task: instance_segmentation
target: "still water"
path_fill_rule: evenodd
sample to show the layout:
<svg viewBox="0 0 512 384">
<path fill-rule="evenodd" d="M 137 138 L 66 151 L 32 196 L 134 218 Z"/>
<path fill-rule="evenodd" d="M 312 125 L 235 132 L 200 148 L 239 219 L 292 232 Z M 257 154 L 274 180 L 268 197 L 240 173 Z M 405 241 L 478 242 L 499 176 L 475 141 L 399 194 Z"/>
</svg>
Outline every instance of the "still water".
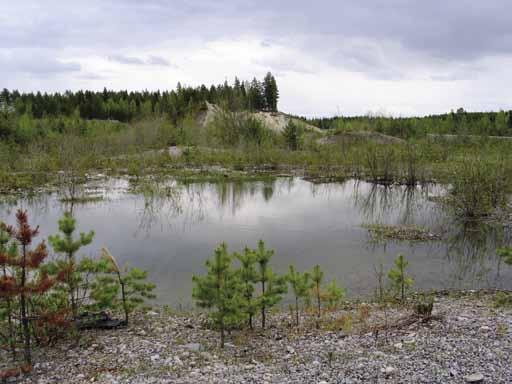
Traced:
<svg viewBox="0 0 512 384">
<path fill-rule="evenodd" d="M 158 303 L 189 307 L 191 300 L 192 274 L 203 274 L 205 261 L 220 242 L 225 241 L 231 251 L 241 250 L 245 245 L 255 247 L 259 239 L 263 239 L 269 248 L 276 250 L 272 265 L 277 272 L 286 272 L 289 264 L 294 264 L 299 270 L 309 269 L 317 263 L 325 270 L 327 279 L 336 278 L 351 296 L 370 295 L 376 288 L 375 270 L 381 263 L 389 269 L 398 253 L 403 253 L 410 262 L 410 272 L 418 289 L 466 288 L 471 289 L 491 287 L 512 289 L 512 268 L 502 265 L 495 254 L 495 247 L 510 244 L 509 228 L 474 224 L 470 226 L 458 224 L 435 201 L 443 192 L 443 188 L 436 186 L 408 188 L 397 186 L 387 187 L 351 180 L 336 184 L 314 184 L 299 178 L 279 178 L 265 182 L 203 183 L 184 185 L 171 181 L 150 193 L 131 193 L 129 181 L 122 179 L 100 180 L 88 186 L 88 192 L 105 197 L 102 201 L 75 205 L 73 211 L 81 231 L 95 230 L 96 235 L 93 243 L 82 250 L 82 254 L 90 256 L 99 255 L 101 247 L 107 246 L 120 263 L 138 267 L 149 271 L 151 280 L 157 284 Z M 0 205 L 0 220 L 12 222 L 16 207 L 28 209 L 31 223 L 41 225 L 41 239 L 57 232 L 57 220 L 69 206 L 61 202 L 58 192 Z M 374 243 L 362 225 L 372 223 L 421 225 L 436 233 L 443 233 L 443 240 L 423 243 L 399 242 Z"/>
</svg>

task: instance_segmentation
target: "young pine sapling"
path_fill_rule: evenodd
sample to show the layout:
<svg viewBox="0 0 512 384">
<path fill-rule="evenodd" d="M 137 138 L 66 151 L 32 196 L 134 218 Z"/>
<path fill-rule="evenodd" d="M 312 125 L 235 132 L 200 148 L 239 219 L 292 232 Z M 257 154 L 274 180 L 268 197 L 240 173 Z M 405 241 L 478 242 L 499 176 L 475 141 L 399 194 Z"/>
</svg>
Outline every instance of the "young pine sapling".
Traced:
<svg viewBox="0 0 512 384">
<path fill-rule="evenodd" d="M 295 322 L 296 326 L 299 326 L 299 302 L 301 299 L 305 299 L 309 296 L 309 292 L 311 288 L 310 276 L 308 272 L 301 273 L 295 270 L 294 266 L 290 265 L 289 268 L 289 272 L 287 278 L 291 286 L 294 297 L 295 303 Z"/>
<path fill-rule="evenodd" d="M 414 280 L 410 277 L 406 275 L 406 270 L 408 266 L 408 262 L 401 253 L 395 260 L 395 268 L 392 268 L 388 273 L 388 277 L 391 283 L 391 287 L 395 294 L 395 295 L 400 297 L 400 301 L 404 303 L 406 291 L 413 286 Z"/>
<path fill-rule="evenodd" d="M 324 296 L 327 303 L 329 309 L 334 310 L 336 309 L 340 302 L 345 296 L 345 292 L 343 288 L 337 285 L 336 280 L 332 280 L 326 287 Z"/>
<path fill-rule="evenodd" d="M 319 265 L 315 265 L 313 269 L 311 274 L 312 286 L 313 291 L 316 301 L 317 310 L 315 326 L 318 330 L 320 325 L 321 311 L 321 294 L 322 296 L 321 287 L 323 280 L 324 274 Z"/>
<path fill-rule="evenodd" d="M 242 286 L 243 306 L 243 311 L 247 316 L 248 325 L 251 330 L 253 329 L 253 317 L 255 316 L 257 309 L 257 302 L 254 297 L 254 285 L 257 276 L 255 267 L 256 259 L 256 255 L 254 251 L 246 247 L 243 254 L 234 253 L 234 257 L 240 262 L 239 272 Z"/>
<path fill-rule="evenodd" d="M 74 319 L 78 316 L 79 308 L 79 286 L 81 278 L 75 255 L 80 248 L 91 243 L 94 236 L 94 232 L 84 233 L 80 233 L 78 238 L 73 237 L 76 227 L 76 220 L 72 217 L 70 213 L 65 213 L 58 223 L 60 233 L 49 237 L 49 242 L 57 253 L 61 253 L 65 255 L 65 259 L 57 261 L 57 267 L 61 276 L 65 283 L 68 294 L 68 299 Z"/>
<path fill-rule="evenodd" d="M 241 290 L 241 285 L 239 275 L 232 268 L 232 256 L 228 253 L 226 244 L 222 243 L 214 252 L 213 259 L 205 261 L 208 271 L 206 276 L 193 276 L 193 280 L 194 286 L 192 295 L 199 307 L 211 309 L 210 316 L 216 326 L 220 331 L 220 344 L 222 349 L 224 347 L 226 326 L 230 318 L 236 317 L 240 314 Z"/>
<path fill-rule="evenodd" d="M 152 299 L 156 297 L 153 292 L 156 286 L 152 283 L 146 281 L 148 272 L 137 268 L 126 269 L 123 274 L 117 262 L 107 248 L 102 248 L 102 259 L 110 261 L 109 270 L 116 275 L 121 291 L 121 305 L 125 316 L 124 321 L 125 325 L 128 325 L 129 319 L 129 314 L 133 312 L 136 308 L 142 305 L 148 299 Z M 97 288 L 103 293 L 103 297 L 111 297 L 111 295 L 117 293 L 115 288 L 109 289 L 106 283 L 106 287 L 98 286 Z"/>
<path fill-rule="evenodd" d="M 256 282 L 260 284 L 261 288 L 260 296 L 258 297 L 258 301 L 261 314 L 262 328 L 265 329 L 266 325 L 266 314 L 267 310 L 278 303 L 282 299 L 282 295 L 286 293 L 286 279 L 275 275 L 268 263 L 274 254 L 274 250 L 267 250 L 264 243 L 261 239 L 255 252 L 256 261 L 258 265 L 256 278 Z"/>
<path fill-rule="evenodd" d="M 0 223 L 0 264 L 2 271 L 2 275 L 0 278 L 6 282 L 11 273 L 8 268 L 9 259 L 13 258 L 17 253 L 16 243 L 12 243 L 9 247 L 10 237 L 6 230 L 4 224 Z M 7 334 L 5 338 L 7 339 L 13 360 L 16 360 L 16 337 L 14 319 L 14 312 L 13 303 L 11 298 L 8 294 L 5 298 L 5 308 L 3 316 L 0 316 L 0 320 L 2 317 L 7 318 Z"/>
<path fill-rule="evenodd" d="M 31 249 L 32 240 L 39 234 L 39 227 L 33 228 L 28 222 L 28 216 L 26 211 L 18 210 L 16 214 L 17 221 L 16 226 L 7 226 L 5 229 L 11 239 L 17 241 L 19 250 L 16 254 L 0 255 L 0 263 L 5 265 L 14 273 L 0 277 L 0 297 L 8 298 L 19 297 L 20 314 L 23 340 L 24 344 L 24 361 L 27 366 L 31 366 L 31 331 L 29 311 L 29 298 L 35 295 L 42 295 L 53 286 L 54 280 L 50 279 L 42 267 L 45 260 L 48 254 L 46 245 L 44 241 L 38 244 L 35 248 Z"/>
</svg>

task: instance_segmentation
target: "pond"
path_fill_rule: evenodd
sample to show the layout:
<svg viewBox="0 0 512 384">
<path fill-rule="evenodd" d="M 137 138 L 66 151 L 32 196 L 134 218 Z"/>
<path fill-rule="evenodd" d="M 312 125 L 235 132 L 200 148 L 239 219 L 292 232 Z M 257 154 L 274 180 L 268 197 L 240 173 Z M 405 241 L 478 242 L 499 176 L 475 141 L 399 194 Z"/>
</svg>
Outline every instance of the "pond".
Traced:
<svg viewBox="0 0 512 384">
<path fill-rule="evenodd" d="M 151 280 L 157 283 L 158 303 L 186 308 L 191 305 L 192 275 L 205 273 L 204 263 L 219 243 L 225 240 L 230 251 L 240 251 L 244 246 L 255 247 L 259 239 L 263 239 L 269 248 L 275 249 L 273 265 L 277 272 L 286 273 L 289 264 L 294 264 L 299 270 L 310 269 L 317 263 L 325 270 L 327 279 L 335 279 L 346 288 L 349 296 L 362 296 L 374 293 L 377 285 L 376 271 L 382 263 L 386 271 L 400 252 L 410 261 L 410 272 L 418 289 L 445 289 L 512 288 L 512 268 L 502 264 L 495 253 L 495 247 L 510 243 L 509 229 L 503 226 L 459 224 L 435 201 L 445 190 L 435 185 L 412 188 L 397 186 L 388 187 L 352 180 L 341 183 L 315 184 L 299 178 L 278 178 L 270 181 L 229 182 L 181 184 L 171 181 L 141 193 L 133 193 L 127 179 L 98 180 L 87 186 L 88 192 L 103 196 L 104 200 L 74 205 L 73 210 L 80 231 L 94 230 L 96 235 L 93 243 L 82 250 L 82 255 L 99 256 L 101 247 L 106 246 L 121 264 L 136 266 L 149 271 Z M 12 223 L 15 210 L 20 207 L 28 210 L 31 223 L 41 226 L 41 239 L 57 232 L 57 220 L 70 205 L 62 202 L 59 193 L 52 193 L 0 205 L 0 219 Z M 384 243 L 374 243 L 362 225 L 373 223 L 399 225 L 412 224 L 428 228 L 432 233 L 443 233 L 443 240 L 423 242 L 391 241 Z"/>
</svg>

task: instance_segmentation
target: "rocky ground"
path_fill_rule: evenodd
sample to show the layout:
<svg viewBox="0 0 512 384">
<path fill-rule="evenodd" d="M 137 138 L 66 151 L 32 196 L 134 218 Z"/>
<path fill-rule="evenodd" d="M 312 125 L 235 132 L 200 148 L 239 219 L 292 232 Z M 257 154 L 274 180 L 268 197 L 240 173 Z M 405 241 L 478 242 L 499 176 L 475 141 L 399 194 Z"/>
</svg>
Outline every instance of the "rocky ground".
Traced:
<svg viewBox="0 0 512 384">
<path fill-rule="evenodd" d="M 37 351 L 34 356 L 35 366 L 32 374 L 17 381 L 21 383 L 299 383 L 346 383 L 464 383 L 469 382 L 512 383 L 512 309 L 493 309 L 491 296 L 473 293 L 457 297 L 449 296 L 437 296 L 434 308 L 435 318 L 428 322 L 414 321 L 409 310 L 402 308 L 383 308 L 376 305 L 360 306 L 330 314 L 323 324 L 323 329 L 316 330 L 311 316 L 302 317 L 303 326 L 298 330 L 291 326 L 289 313 L 272 314 L 270 327 L 266 331 L 234 332 L 230 336 L 224 350 L 218 349 L 218 334 L 206 327 L 204 317 L 172 314 L 162 309 L 139 315 L 129 328 L 110 331 L 88 331 L 83 333 L 79 347 L 70 347 L 69 341 Z"/>
</svg>

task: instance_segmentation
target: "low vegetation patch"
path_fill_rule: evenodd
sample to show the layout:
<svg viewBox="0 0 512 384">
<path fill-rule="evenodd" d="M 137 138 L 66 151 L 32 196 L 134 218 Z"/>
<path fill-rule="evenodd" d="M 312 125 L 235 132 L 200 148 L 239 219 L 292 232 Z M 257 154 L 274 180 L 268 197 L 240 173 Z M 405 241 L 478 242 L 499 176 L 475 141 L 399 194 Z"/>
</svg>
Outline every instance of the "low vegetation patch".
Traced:
<svg viewBox="0 0 512 384">
<path fill-rule="evenodd" d="M 391 240 L 406 241 L 433 241 L 441 239 L 441 235 L 431 232 L 425 228 L 413 225 L 402 226 L 398 225 L 372 224 L 364 224 L 363 228 L 367 229 L 373 241 L 379 242 Z"/>
</svg>

